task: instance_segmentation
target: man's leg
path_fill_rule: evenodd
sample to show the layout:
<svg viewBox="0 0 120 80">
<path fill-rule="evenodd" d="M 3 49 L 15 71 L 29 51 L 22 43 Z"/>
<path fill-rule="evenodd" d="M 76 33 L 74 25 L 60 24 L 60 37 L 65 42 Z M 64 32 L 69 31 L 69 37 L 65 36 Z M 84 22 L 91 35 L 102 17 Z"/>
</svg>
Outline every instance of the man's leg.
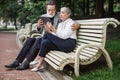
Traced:
<svg viewBox="0 0 120 80">
<path fill-rule="evenodd" d="M 29 50 L 29 55 L 28 53 L 26 57 L 29 62 L 33 61 L 36 57 L 39 51 L 41 43 L 41 38 L 37 38 L 33 46 L 32 45 L 30 52 Z"/>
<path fill-rule="evenodd" d="M 35 40 L 35 38 L 28 38 L 24 44 L 17 57 L 15 60 L 16 61 L 14 61 L 10 64 L 4 66 L 7 68 L 15 68 L 20 65 L 18 64 L 21 63 L 24 59 L 27 53 L 27 52 L 33 44 Z"/>
<path fill-rule="evenodd" d="M 22 63 L 29 51 L 34 43 L 36 39 L 34 38 L 28 38 L 20 51 L 16 59 L 18 61 L 20 62 L 18 63 Z"/>
<path fill-rule="evenodd" d="M 34 60 L 37 55 L 38 54 L 41 41 L 41 38 L 37 38 L 32 46 L 29 51 L 27 55 L 26 54 L 26 59 L 21 65 L 16 68 L 18 70 L 24 70 L 29 68 L 29 63 L 33 60 Z"/>
</svg>

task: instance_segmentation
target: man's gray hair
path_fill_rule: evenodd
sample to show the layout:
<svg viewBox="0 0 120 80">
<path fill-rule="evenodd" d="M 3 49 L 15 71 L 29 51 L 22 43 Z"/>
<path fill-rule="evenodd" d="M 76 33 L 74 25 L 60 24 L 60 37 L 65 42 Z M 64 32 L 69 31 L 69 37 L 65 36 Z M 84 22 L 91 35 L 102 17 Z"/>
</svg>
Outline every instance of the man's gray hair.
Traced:
<svg viewBox="0 0 120 80">
<path fill-rule="evenodd" d="M 70 16 L 72 13 L 69 7 L 63 7 L 60 9 L 65 9 L 65 10 Z"/>
</svg>

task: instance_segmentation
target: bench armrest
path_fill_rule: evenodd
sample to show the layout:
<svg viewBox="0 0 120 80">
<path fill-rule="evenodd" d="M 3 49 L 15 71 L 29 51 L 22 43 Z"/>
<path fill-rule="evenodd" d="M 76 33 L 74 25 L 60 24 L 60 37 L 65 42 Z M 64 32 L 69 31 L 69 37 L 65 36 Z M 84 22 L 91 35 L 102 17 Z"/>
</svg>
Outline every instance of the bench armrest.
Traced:
<svg viewBox="0 0 120 80">
<path fill-rule="evenodd" d="M 39 36 L 40 37 L 43 35 L 39 33 L 35 33 L 31 35 L 31 38 L 38 36 L 37 37 Z"/>
<path fill-rule="evenodd" d="M 79 62 L 80 64 L 79 60 L 80 62 L 79 58 L 80 52 L 85 48 L 92 47 L 96 47 L 103 51 L 103 54 L 106 59 L 107 62 L 110 69 L 112 69 L 112 62 L 110 57 L 108 53 L 104 48 L 105 47 L 98 46 L 100 45 L 92 44 L 84 44 L 86 45 L 82 45 L 77 48 L 75 55 L 75 73 L 78 77 L 79 75 Z"/>
</svg>

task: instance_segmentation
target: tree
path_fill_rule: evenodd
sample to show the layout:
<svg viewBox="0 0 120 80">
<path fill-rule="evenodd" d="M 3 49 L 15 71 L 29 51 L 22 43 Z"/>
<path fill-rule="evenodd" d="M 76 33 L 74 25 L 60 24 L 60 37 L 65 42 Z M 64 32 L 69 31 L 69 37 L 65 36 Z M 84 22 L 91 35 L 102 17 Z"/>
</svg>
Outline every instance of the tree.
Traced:
<svg viewBox="0 0 120 80">
<path fill-rule="evenodd" d="M 16 23 L 17 19 L 20 6 L 19 6 L 17 1 L 15 0 L 3 0 L 1 1 L 0 2 L 0 17 L 2 17 L 3 18 L 5 23 L 6 23 L 5 28 L 7 28 L 7 23 L 9 20 L 14 22 L 15 29 L 17 29 L 17 24 Z"/>
<path fill-rule="evenodd" d="M 4 21 L 6 24 L 4 27 L 7 28 L 7 22 L 9 20 L 8 15 L 8 6 L 9 0 L 7 3 L 7 0 L 1 0 L 0 3 L 0 18 L 1 16 L 4 20 Z"/>
<path fill-rule="evenodd" d="M 21 24 L 21 26 L 23 26 L 27 23 L 29 22 L 33 23 L 37 22 L 38 19 L 41 14 L 45 13 L 45 1 L 33 0 L 24 0 L 24 4 L 22 4 L 22 8 L 20 9 L 19 16 L 18 18 Z"/>
<path fill-rule="evenodd" d="M 8 12 L 9 10 L 8 17 L 8 18 L 12 19 L 10 20 L 14 22 L 15 29 L 19 29 L 17 27 L 17 22 L 16 24 L 17 20 L 18 14 L 21 7 L 19 7 L 21 6 L 17 4 L 19 3 L 15 0 L 11 0 L 10 4 L 9 2 Z M 12 5 L 11 6 L 11 4 L 12 4 Z"/>
</svg>

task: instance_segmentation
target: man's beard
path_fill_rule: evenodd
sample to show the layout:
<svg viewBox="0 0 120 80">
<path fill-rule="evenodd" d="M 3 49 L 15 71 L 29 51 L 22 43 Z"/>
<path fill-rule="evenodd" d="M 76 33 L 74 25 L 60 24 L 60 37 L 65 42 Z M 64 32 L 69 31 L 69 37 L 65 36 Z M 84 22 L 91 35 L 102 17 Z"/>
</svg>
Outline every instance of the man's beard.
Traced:
<svg viewBox="0 0 120 80">
<path fill-rule="evenodd" d="M 50 15 L 47 11 L 47 17 L 54 17 L 55 16 L 55 12 L 53 15 Z"/>
</svg>

